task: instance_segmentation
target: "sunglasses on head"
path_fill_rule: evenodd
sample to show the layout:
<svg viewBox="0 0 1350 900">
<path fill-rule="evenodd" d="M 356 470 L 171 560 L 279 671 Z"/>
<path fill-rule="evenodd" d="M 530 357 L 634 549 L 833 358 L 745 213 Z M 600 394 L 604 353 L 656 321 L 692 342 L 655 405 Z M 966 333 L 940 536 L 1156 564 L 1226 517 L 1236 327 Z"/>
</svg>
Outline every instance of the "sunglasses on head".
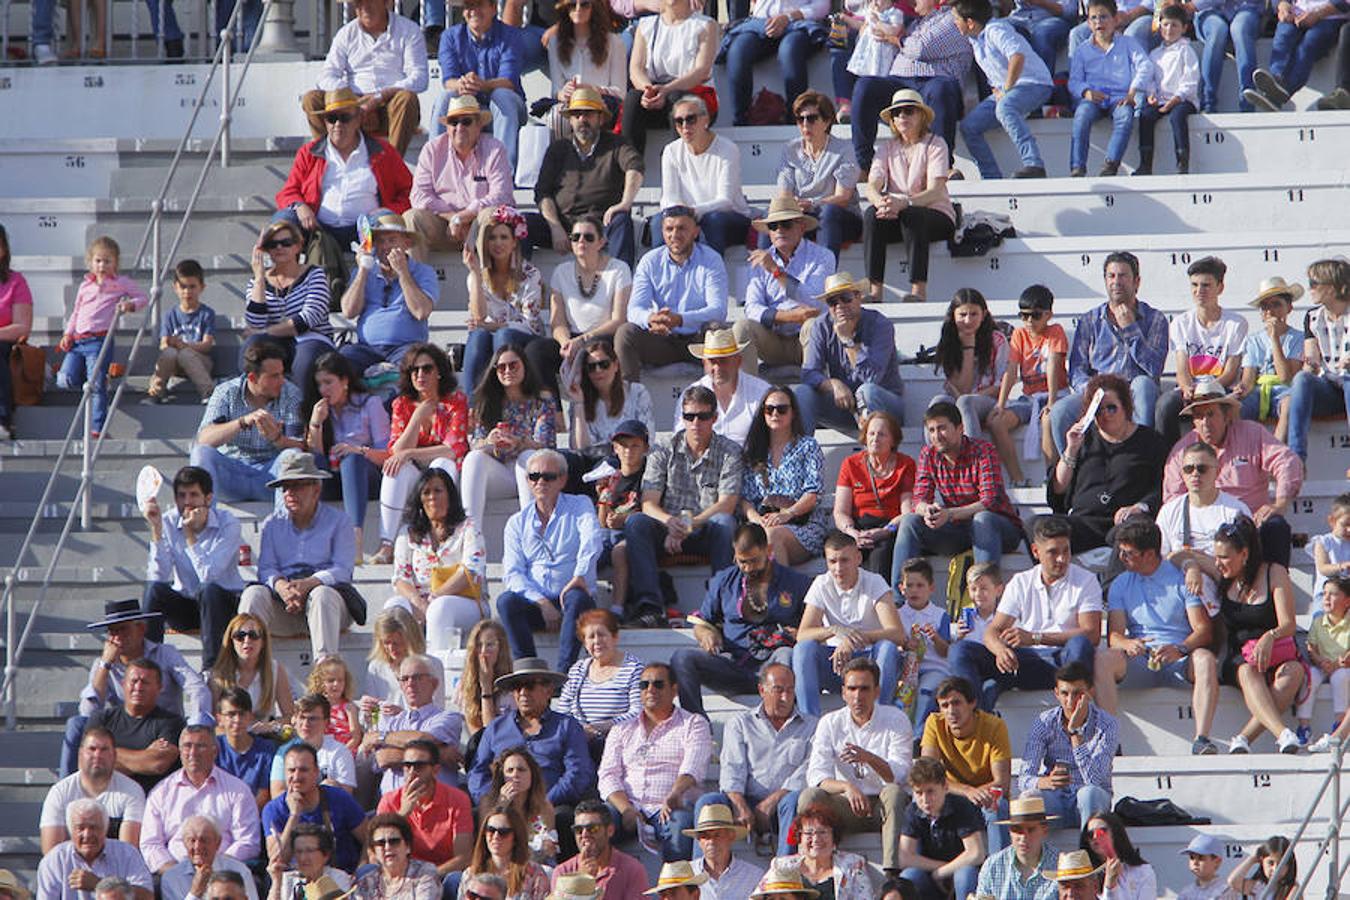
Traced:
<svg viewBox="0 0 1350 900">
<path fill-rule="evenodd" d="M 246 640 L 261 640 L 262 636 L 260 632 L 255 630 L 245 630 L 241 629 L 234 632 L 232 636 L 234 641 L 238 642 L 242 642 Z"/>
<path fill-rule="evenodd" d="M 663 679 L 654 679 L 652 680 L 639 680 L 637 684 L 640 690 L 654 689 L 658 690 L 666 688 L 667 681 Z"/>
<path fill-rule="evenodd" d="M 263 250 L 271 250 L 279 248 L 286 248 L 294 246 L 297 242 L 294 238 L 288 237 L 284 238 L 270 239 L 262 243 Z"/>
<path fill-rule="evenodd" d="M 541 482 L 551 483 L 557 480 L 561 477 L 558 473 L 552 472 L 540 472 L 536 471 L 527 473 L 527 479 L 531 482 Z"/>
<path fill-rule="evenodd" d="M 599 241 L 599 235 L 591 232 L 575 232 L 570 235 L 570 240 L 574 243 L 578 242 L 593 243 Z"/>
<path fill-rule="evenodd" d="M 1184 464 L 1182 468 L 1183 474 L 1204 474 L 1210 471 L 1213 467 L 1207 464 Z"/>
<path fill-rule="evenodd" d="M 677 128 L 696 123 L 700 117 L 699 113 L 690 115 L 684 116 L 677 116 L 672 119 L 673 123 Z"/>
<path fill-rule="evenodd" d="M 350 122 L 356 117 L 354 113 L 339 113 L 336 112 L 323 115 L 324 121 L 330 124 L 344 124 Z"/>
<path fill-rule="evenodd" d="M 701 422 L 710 420 L 714 417 L 714 413 L 710 411 L 687 412 L 682 412 L 682 419 L 687 422 L 692 422 L 696 420 Z"/>
<path fill-rule="evenodd" d="M 587 361 L 586 368 L 588 372 L 605 371 L 611 368 L 613 362 L 608 359 L 600 359 L 602 360 Z"/>
<path fill-rule="evenodd" d="M 766 415 L 788 415 L 791 411 L 791 404 L 764 404 L 764 411 Z"/>
<path fill-rule="evenodd" d="M 800 124 L 813 124 L 819 121 L 823 118 L 819 113 L 804 113 L 796 116 L 796 121 Z"/>
</svg>

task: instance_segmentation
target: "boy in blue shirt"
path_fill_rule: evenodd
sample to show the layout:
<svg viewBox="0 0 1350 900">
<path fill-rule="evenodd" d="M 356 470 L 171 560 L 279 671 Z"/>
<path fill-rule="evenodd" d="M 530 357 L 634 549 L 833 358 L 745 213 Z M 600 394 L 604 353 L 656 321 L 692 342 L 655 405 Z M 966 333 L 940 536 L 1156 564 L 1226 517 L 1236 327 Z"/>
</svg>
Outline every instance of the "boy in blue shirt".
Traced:
<svg viewBox="0 0 1350 900">
<path fill-rule="evenodd" d="M 971 43 L 975 60 L 989 81 L 992 92 L 961 120 L 959 128 L 984 180 L 1001 178 L 1002 174 L 983 134 L 998 125 L 1003 127 L 1017 149 L 1022 163 L 1014 178 L 1045 177 L 1046 171 L 1037 143 L 1026 121 L 1027 115 L 1048 101 L 1054 84 L 1049 69 L 1025 38 L 1006 20 L 994 20 L 990 0 L 957 0 L 953 8 L 953 17 L 957 28 Z"/>
<path fill-rule="evenodd" d="M 204 403 L 210 397 L 214 389 L 211 352 L 214 345 L 215 311 L 199 301 L 205 285 L 203 268 L 196 260 L 184 259 L 174 269 L 173 285 L 180 304 L 169 310 L 162 319 L 160 333 L 160 352 L 148 389 L 148 395 L 160 404 L 172 399 L 166 385 L 171 377 L 180 376 L 189 378 Z"/>
<path fill-rule="evenodd" d="M 1086 162 L 1092 125 L 1100 117 L 1111 116 L 1113 127 L 1100 177 L 1115 176 L 1133 130 L 1137 95 L 1145 91 L 1152 79 L 1153 65 L 1139 43 L 1127 35 L 1115 33 L 1117 9 L 1115 0 L 1091 0 L 1088 10 L 1088 23 L 1092 32 L 1092 39 L 1078 46 L 1071 58 L 1069 90 L 1077 105 L 1074 116 L 1070 158 L 1071 177 L 1086 176 Z"/>
</svg>

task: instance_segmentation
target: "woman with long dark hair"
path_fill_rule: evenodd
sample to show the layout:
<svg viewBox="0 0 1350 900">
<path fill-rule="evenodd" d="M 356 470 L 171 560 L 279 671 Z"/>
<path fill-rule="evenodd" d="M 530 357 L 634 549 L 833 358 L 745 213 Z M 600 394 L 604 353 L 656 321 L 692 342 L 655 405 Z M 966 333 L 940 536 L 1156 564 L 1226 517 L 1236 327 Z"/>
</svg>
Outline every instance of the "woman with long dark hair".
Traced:
<svg viewBox="0 0 1350 900">
<path fill-rule="evenodd" d="M 644 423 L 651 434 L 656 432 L 652 400 L 649 391 L 641 382 L 624 380 L 617 354 L 611 339 L 603 337 L 587 341 L 584 346 L 584 370 L 580 379 L 581 402 L 572 404 L 573 419 L 571 440 L 573 449 L 592 462 L 608 457 L 611 451 L 611 439 L 617 426 L 627 420 L 636 419 Z"/>
<path fill-rule="evenodd" d="M 1294 731 L 1285 724 L 1284 717 L 1297 698 L 1301 699 L 1307 680 L 1305 665 L 1294 639 L 1296 629 L 1294 592 L 1288 571 L 1282 564 L 1264 562 L 1257 527 L 1251 519 L 1243 516 L 1215 530 L 1213 551 L 1219 576 L 1220 617 L 1227 631 L 1228 653 L 1220 673 L 1221 683 L 1240 688 L 1251 717 L 1240 733 L 1230 741 L 1230 753 L 1250 753 L 1250 743 L 1266 729 L 1275 736 L 1281 753 L 1297 753 L 1301 745 Z"/>
<path fill-rule="evenodd" d="M 470 438 L 470 451 L 465 459 L 463 478 L 465 503 L 469 516 L 482 523 L 489 493 L 505 496 L 514 485 L 522 507 L 531 502 L 525 467 L 534 450 L 555 447 L 557 405 L 553 397 L 544 390 L 521 350 L 512 343 L 495 351 L 474 395 L 475 420 Z"/>
<path fill-rule="evenodd" d="M 528 827 L 520 811 L 513 805 L 500 804 L 490 809 L 480 811 L 482 823 L 464 877 L 460 883 L 460 899 L 465 897 L 464 888 L 469 882 L 472 875 L 487 873 L 498 875 L 507 881 L 507 900 L 543 900 L 549 894 L 549 877 L 541 865 L 530 858 Z"/>
<path fill-rule="evenodd" d="M 614 29 L 615 17 L 607 0 L 560 0 L 556 34 L 547 47 L 552 94 L 559 102 L 552 108 L 555 112 L 564 109 L 577 87 L 588 87 L 600 93 L 609 109 L 611 121 L 618 112 L 628 84 L 628 49 Z M 566 116 L 558 116 L 557 125 L 567 121 Z"/>
<path fill-rule="evenodd" d="M 306 447 L 315 456 L 320 468 L 336 471 L 340 477 L 325 484 L 327 499 L 335 499 L 340 494 L 346 512 L 354 525 L 358 559 L 362 551 L 364 523 L 369 497 L 379 491 L 382 465 L 388 456 L 390 427 L 389 416 L 378 396 L 366 392 L 363 380 L 350 361 L 337 352 L 329 352 L 320 357 L 314 365 L 313 377 L 306 387 L 304 410 L 308 423 L 305 436 Z"/>
<path fill-rule="evenodd" d="M 404 526 L 395 543 L 393 587 L 396 593 L 385 606 L 403 606 L 426 626 L 427 646 L 432 653 L 459 645 L 448 638 L 455 631 L 467 631 L 488 614 L 486 587 L 487 570 L 485 544 L 479 526 L 465 514 L 458 490 L 448 473 L 438 468 L 427 468 L 412 488 L 404 516 Z"/>
<path fill-rule="evenodd" d="M 745 472 L 741 497 L 742 515 L 766 529 L 773 558 L 784 564 L 798 564 L 820 554 L 829 524 L 829 510 L 818 502 L 823 486 L 824 455 L 815 439 L 806 434 L 794 394 L 786 388 L 776 385 L 766 393 L 749 428 L 744 449 Z"/>
<path fill-rule="evenodd" d="M 1290 852 L 1288 864 L 1280 870 L 1280 864 L 1291 845 L 1289 839 L 1281 835 L 1275 835 L 1265 841 L 1233 870 L 1228 879 L 1228 885 L 1235 894 L 1257 897 L 1261 900 L 1286 900 L 1298 884 L 1297 856 Z"/>
<path fill-rule="evenodd" d="M 1095 866 L 1104 865 L 1103 878 L 1104 895 L 1116 900 L 1155 900 L 1159 895 L 1156 874 L 1152 866 L 1145 861 L 1128 836 L 1124 823 L 1116 813 L 1104 812 L 1091 816 L 1083 827 L 1080 839 L 1080 849 L 1086 850 Z"/>
<path fill-rule="evenodd" d="M 500 805 L 507 805 L 517 809 L 525 821 L 530 835 L 531 858 L 544 865 L 551 865 L 557 854 L 558 846 L 555 811 L 547 796 L 547 785 L 537 761 L 523 744 L 503 751 L 492 761 L 490 786 L 479 806 L 483 810 L 491 810 Z"/>
<path fill-rule="evenodd" d="M 386 565 L 393 561 L 394 541 L 410 490 L 424 468 L 431 466 L 443 468 L 456 479 L 468 450 L 468 402 L 463 392 L 459 391 L 449 358 L 440 348 L 427 342 L 408 347 L 401 364 L 398 396 L 393 401 L 388 454 L 383 466 L 384 479 L 380 491 L 381 515 L 381 546 L 373 562 Z"/>
<path fill-rule="evenodd" d="M 14 344 L 26 339 L 30 335 L 33 319 L 33 305 L 31 292 L 24 276 L 11 268 L 12 254 L 6 230 L 0 224 L 0 440 L 12 440 L 14 404 L 12 379 L 9 363 Z"/>
</svg>

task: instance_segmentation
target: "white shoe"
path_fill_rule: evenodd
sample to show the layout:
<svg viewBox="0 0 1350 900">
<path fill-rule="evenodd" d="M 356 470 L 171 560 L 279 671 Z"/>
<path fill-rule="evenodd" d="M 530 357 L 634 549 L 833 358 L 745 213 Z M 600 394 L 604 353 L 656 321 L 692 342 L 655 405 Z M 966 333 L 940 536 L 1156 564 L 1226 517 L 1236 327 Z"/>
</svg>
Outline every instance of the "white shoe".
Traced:
<svg viewBox="0 0 1350 900">
<path fill-rule="evenodd" d="M 1248 739 L 1244 736 L 1240 734 L 1230 740 L 1229 745 L 1229 754 L 1250 754 L 1250 745 Z"/>
<path fill-rule="evenodd" d="M 1279 752 L 1283 754 L 1297 754 L 1301 748 L 1297 735 L 1292 729 L 1285 728 L 1278 737 L 1277 743 Z"/>
<path fill-rule="evenodd" d="M 38 65 L 43 66 L 55 64 L 60 60 L 52 48 L 50 44 L 35 44 L 32 49 L 33 58 Z"/>
<path fill-rule="evenodd" d="M 1332 734 L 1328 733 L 1319 738 L 1307 748 L 1310 753 L 1323 753 L 1332 752 L 1335 745 L 1335 740 Z"/>
</svg>

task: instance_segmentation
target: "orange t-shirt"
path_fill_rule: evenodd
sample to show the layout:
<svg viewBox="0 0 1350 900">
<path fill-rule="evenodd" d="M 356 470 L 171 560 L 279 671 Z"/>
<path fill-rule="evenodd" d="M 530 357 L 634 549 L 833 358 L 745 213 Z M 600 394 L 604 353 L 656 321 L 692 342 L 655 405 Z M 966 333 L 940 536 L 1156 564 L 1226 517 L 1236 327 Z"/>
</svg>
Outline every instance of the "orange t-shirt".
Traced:
<svg viewBox="0 0 1350 900">
<path fill-rule="evenodd" d="M 413 833 L 412 857 L 440 866 L 454 856 L 454 838 L 461 834 L 475 834 L 471 802 L 467 793 L 438 781 L 432 799 L 415 810 L 407 817 Z M 402 788 L 381 797 L 377 809 L 380 813 L 401 811 Z"/>
<path fill-rule="evenodd" d="M 896 452 L 897 462 L 891 475 L 883 479 L 877 479 L 875 493 L 869 477 L 865 450 L 851 455 L 845 459 L 841 466 L 836 487 L 851 491 L 855 518 L 870 515 L 891 520 L 900 514 L 902 495 L 913 492 L 916 470 L 914 461 L 905 454 Z"/>
<path fill-rule="evenodd" d="M 1051 323 L 1037 340 L 1025 326 L 1016 328 L 1011 341 L 1009 363 L 1018 367 L 1024 394 L 1045 393 L 1048 389 L 1048 373 L 1046 369 L 1046 359 L 1049 353 L 1059 354 L 1058 373 L 1060 386 L 1068 386 L 1065 364 L 1068 348 L 1066 335 L 1061 325 Z"/>
</svg>

